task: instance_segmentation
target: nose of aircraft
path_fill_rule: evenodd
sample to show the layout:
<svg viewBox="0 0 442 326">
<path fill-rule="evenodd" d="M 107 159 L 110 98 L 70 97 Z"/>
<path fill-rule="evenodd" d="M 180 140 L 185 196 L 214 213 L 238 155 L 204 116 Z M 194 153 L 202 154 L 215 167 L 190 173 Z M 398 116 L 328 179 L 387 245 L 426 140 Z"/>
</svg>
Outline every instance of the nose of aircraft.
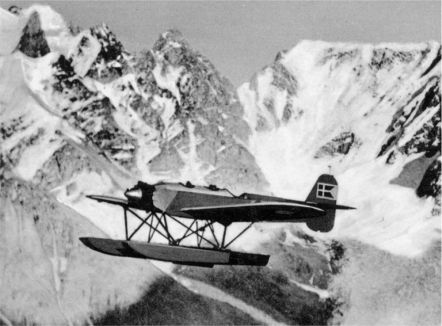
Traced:
<svg viewBox="0 0 442 326">
<path fill-rule="evenodd" d="M 136 200 L 140 200 L 142 197 L 142 190 L 139 188 L 135 188 L 137 189 L 129 189 L 125 191 L 124 195 L 129 199 Z"/>
</svg>

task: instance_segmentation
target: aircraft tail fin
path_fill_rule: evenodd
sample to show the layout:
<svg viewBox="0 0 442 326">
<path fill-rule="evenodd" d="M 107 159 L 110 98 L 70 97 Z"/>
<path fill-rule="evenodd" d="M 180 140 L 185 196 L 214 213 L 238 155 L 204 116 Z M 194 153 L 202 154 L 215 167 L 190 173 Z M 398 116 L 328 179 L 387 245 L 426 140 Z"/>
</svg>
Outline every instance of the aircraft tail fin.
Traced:
<svg viewBox="0 0 442 326">
<path fill-rule="evenodd" d="M 306 224 L 309 228 L 314 231 L 327 232 L 331 231 L 334 225 L 336 208 L 344 209 L 345 205 L 341 207 L 336 205 L 338 192 L 338 184 L 335 178 L 329 174 L 320 175 L 305 201 L 315 203 L 319 207 L 325 210 L 327 214 L 322 217 L 309 219 Z"/>
</svg>

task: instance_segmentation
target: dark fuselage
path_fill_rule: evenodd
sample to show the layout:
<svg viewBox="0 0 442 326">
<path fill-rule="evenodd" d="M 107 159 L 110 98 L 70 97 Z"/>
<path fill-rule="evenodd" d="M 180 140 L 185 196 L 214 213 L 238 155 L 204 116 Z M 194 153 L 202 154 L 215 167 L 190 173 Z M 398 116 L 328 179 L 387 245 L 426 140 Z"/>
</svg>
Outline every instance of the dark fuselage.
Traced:
<svg viewBox="0 0 442 326">
<path fill-rule="evenodd" d="M 313 203 L 309 203 L 276 197 L 245 193 L 237 197 L 226 190 L 222 189 L 180 184 L 164 184 L 150 185 L 139 183 L 136 187 L 125 193 L 130 202 L 137 206 L 144 205 L 146 209 L 154 209 L 172 216 L 195 219 L 212 220 L 227 224 L 235 222 L 255 221 L 280 222 L 297 221 L 301 222 L 307 219 L 323 216 L 325 212 Z M 136 198 L 130 197 L 137 192 L 137 187 L 142 190 L 142 195 L 139 199 L 140 192 Z"/>
</svg>

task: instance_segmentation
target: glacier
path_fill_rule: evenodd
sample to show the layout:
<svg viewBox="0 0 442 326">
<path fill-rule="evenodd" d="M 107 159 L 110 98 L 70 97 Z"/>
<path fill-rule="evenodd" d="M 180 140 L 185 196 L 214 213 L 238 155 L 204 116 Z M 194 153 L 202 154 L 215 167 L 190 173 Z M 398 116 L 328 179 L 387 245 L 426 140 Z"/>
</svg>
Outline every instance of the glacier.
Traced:
<svg viewBox="0 0 442 326">
<path fill-rule="evenodd" d="M 281 56 L 272 66 L 264 68 L 252 80 L 239 88 L 239 97 L 245 108 L 247 121 L 256 132 L 250 136 L 250 148 L 270 185 L 273 193 L 294 198 L 305 198 L 316 175 L 329 171 L 336 175 L 340 185 L 339 201 L 358 207 L 354 212 L 340 212 L 335 230 L 323 236 L 332 238 L 347 237 L 361 240 L 396 254 L 412 256 L 420 254 L 440 238 L 440 216 L 432 213 L 435 199 L 416 197 L 413 189 L 391 183 L 401 174 L 405 165 L 423 156 L 426 152 L 421 151 L 407 155 L 400 153 L 393 163 L 386 164 L 386 158 L 409 142 L 423 126 L 439 115 L 435 128 L 440 129 L 440 98 L 423 112 L 419 112 L 416 105 L 433 85 L 440 85 L 440 67 L 436 65 L 430 73 L 423 74 L 440 52 L 440 45 L 435 42 L 410 45 L 388 44 L 371 45 L 355 44 L 334 44 L 316 41 L 303 41 L 294 48 Z M 400 107 L 408 116 L 394 147 L 379 156 L 382 147 L 390 135 L 388 128 Z M 318 151 L 332 139 L 344 133 L 351 133 L 354 139 L 348 152 L 343 155 L 336 150 L 318 157 Z M 374 65 L 380 52 L 387 63 L 380 67 Z M 295 80 L 288 84 L 296 89 L 290 89 L 283 83 L 277 83 L 284 78 Z M 440 136 L 430 140 L 435 149 L 440 146 Z M 420 93 L 410 98 L 415 91 Z"/>
</svg>

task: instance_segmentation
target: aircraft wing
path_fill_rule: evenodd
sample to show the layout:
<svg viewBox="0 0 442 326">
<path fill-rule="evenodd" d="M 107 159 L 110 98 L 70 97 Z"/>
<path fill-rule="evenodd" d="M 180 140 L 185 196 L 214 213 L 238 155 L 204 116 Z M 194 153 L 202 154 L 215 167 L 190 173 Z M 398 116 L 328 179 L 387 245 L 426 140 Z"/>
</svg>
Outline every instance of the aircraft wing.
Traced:
<svg viewBox="0 0 442 326">
<path fill-rule="evenodd" d="M 182 208 L 181 211 L 186 213 L 197 219 L 201 219 L 212 220 L 220 222 L 241 222 L 264 221 L 275 221 L 287 222 L 309 218 L 320 217 L 325 215 L 325 211 L 317 207 L 306 204 L 283 202 L 258 202 L 254 203 L 241 203 L 229 205 L 225 205 L 198 207 L 190 207 Z"/>
</svg>

